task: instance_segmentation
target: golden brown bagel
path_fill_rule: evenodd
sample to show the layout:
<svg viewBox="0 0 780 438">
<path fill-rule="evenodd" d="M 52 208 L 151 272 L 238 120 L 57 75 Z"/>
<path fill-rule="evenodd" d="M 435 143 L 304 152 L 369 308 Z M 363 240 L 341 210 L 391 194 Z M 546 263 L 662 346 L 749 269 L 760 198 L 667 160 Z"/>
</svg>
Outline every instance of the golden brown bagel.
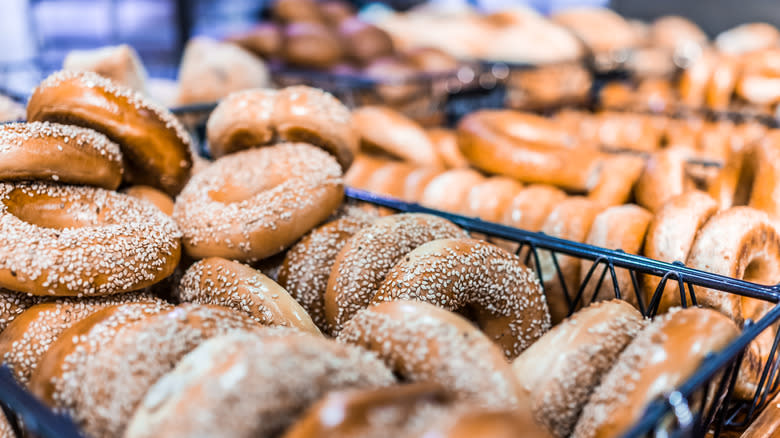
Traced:
<svg viewBox="0 0 780 438">
<path fill-rule="evenodd" d="M 412 163 L 423 166 L 442 167 L 443 163 L 425 132 L 417 123 L 400 113 L 388 107 L 372 106 L 364 106 L 353 111 L 353 124 L 363 147 L 379 151 Z"/>
<path fill-rule="evenodd" d="M 629 199 L 635 185 L 639 179 L 645 166 L 645 160 L 639 157 L 626 154 L 621 154 L 606 158 L 597 184 L 588 194 L 588 198 L 593 200 L 606 206 L 619 205 L 626 203 Z"/>
<path fill-rule="evenodd" d="M 458 146 L 456 133 L 450 129 L 442 128 L 430 128 L 426 130 L 428 138 L 434 147 L 446 168 L 457 168 L 468 167 L 468 162 L 461 152 Z"/>
<path fill-rule="evenodd" d="M 122 155 L 118 146 L 103 135 L 93 130 L 74 126 L 45 122 L 0 124 L 0 180 L 8 181 L 23 180 L 39 180 L 52 181 L 70 184 L 90 185 L 113 190 L 119 186 L 123 175 Z"/>
<path fill-rule="evenodd" d="M 644 255 L 649 258 L 672 263 L 678 261 L 683 263 L 687 260 L 697 232 L 718 209 L 716 202 L 707 194 L 697 191 L 692 191 L 674 197 L 665 203 L 657 212 L 649 225 L 644 246 Z M 677 277 L 670 276 L 667 281 L 659 303 L 658 313 L 664 313 L 670 308 L 681 304 Z M 660 277 L 645 275 L 644 279 L 645 303 L 649 303 L 661 280 Z"/>
<path fill-rule="evenodd" d="M 513 227 L 535 232 L 541 230 L 544 222 L 554 207 L 566 198 L 566 194 L 562 191 L 552 186 L 538 184 L 536 185 L 530 185 L 524 188 L 513 198 L 504 212 L 504 216 L 501 222 L 505 224 Z"/>
<path fill-rule="evenodd" d="M 269 89 L 253 89 L 231 94 L 219 104 L 211 114 L 207 123 L 207 134 L 210 152 L 214 158 L 252 147 L 272 144 L 280 140 L 292 142 L 299 141 L 321 147 L 333 155 L 345 170 L 351 165 L 358 148 L 357 138 L 353 130 L 351 117 L 348 109 L 330 94 L 321 90 L 305 86 L 293 86 L 277 91 Z"/>
<path fill-rule="evenodd" d="M 652 213 L 638 206 L 629 204 L 607 208 L 595 217 L 587 237 L 584 243 L 595 246 L 610 249 L 619 249 L 630 254 L 640 254 L 648 226 L 653 217 Z M 596 289 L 601 271 L 606 266 L 602 264 L 593 271 L 593 273 L 583 293 L 583 303 L 617 298 L 617 292 L 609 271 L 598 289 Z M 634 288 L 633 282 L 629 271 L 621 268 L 615 268 L 615 280 L 620 292 L 620 297 L 633 305 L 638 306 L 638 299 L 643 299 L 642 290 Z M 580 283 L 584 282 L 586 276 L 593 264 L 590 260 L 582 260 L 582 265 L 580 269 Z M 637 284 L 641 279 L 636 277 Z"/>
<path fill-rule="evenodd" d="M 600 205 L 583 197 L 572 197 L 564 200 L 554 207 L 542 226 L 541 231 L 551 236 L 583 243 L 586 238 L 596 215 L 604 208 Z M 562 320 L 569 314 L 570 304 L 567 300 L 550 252 L 539 250 L 538 254 L 544 288 L 550 312 L 552 323 L 556 324 Z M 580 285 L 580 259 L 562 254 L 555 254 L 572 305 Z M 530 256 L 530 262 L 535 263 L 535 259 Z"/>
<path fill-rule="evenodd" d="M 497 176 L 499 177 L 490 177 L 478 184 L 473 186 L 469 192 L 466 200 L 465 209 L 460 212 L 465 215 L 479 218 L 485 221 L 492 222 L 499 222 L 503 217 L 508 205 L 517 195 L 523 188 L 521 184 L 510 178 Z"/>
<path fill-rule="evenodd" d="M 0 184 L 0 232 L 4 237 L 0 244 L 3 254 L 0 264 L 0 286 L 37 295 L 81 296 L 114 294 L 138 290 L 152 285 L 169 276 L 179 263 L 181 251 L 180 240 L 181 234 L 173 220 L 155 207 L 127 195 L 96 188 L 32 183 Z"/>
<path fill-rule="evenodd" d="M 473 187 L 485 181 L 485 177 L 478 172 L 467 168 L 453 169 L 444 172 L 432 179 L 424 189 L 420 202 L 424 206 L 444 211 L 453 212 L 462 212 L 467 204 L 468 195 Z"/>
<path fill-rule="evenodd" d="M 0 335 L 5 330 L 7 326 L 23 313 L 24 311 L 40 302 L 41 298 L 37 296 L 16 292 L 0 288 Z"/>
<path fill-rule="evenodd" d="M 355 160 L 352 165 L 347 171 L 344 177 L 345 185 L 352 187 L 360 188 L 365 190 L 367 182 L 377 169 L 384 165 L 390 160 L 360 153 L 355 158 Z"/>
<path fill-rule="evenodd" d="M 281 29 L 276 23 L 268 22 L 260 22 L 247 31 L 229 36 L 226 41 L 234 43 L 262 58 L 277 56 L 282 48 L 282 40 Z"/>
<path fill-rule="evenodd" d="M 174 207 L 174 202 L 172 198 L 166 194 L 152 187 L 140 185 L 126 187 L 122 192 L 128 195 L 148 202 L 152 204 L 168 216 L 172 216 Z"/>
<path fill-rule="evenodd" d="M 146 95 L 146 88 L 147 74 L 137 52 L 130 46 L 122 44 L 117 46 L 110 46 L 87 50 L 72 50 L 66 56 L 63 62 L 63 70 L 76 71 L 89 71 L 94 72 L 113 81 L 118 84 L 131 88 Z"/>
<path fill-rule="evenodd" d="M 654 153 L 647 161 L 637 183 L 634 191 L 637 204 L 654 212 L 670 199 L 694 188 L 690 178 L 686 172 L 686 160 L 692 155 L 690 150 L 682 148 L 669 148 Z"/>
<path fill-rule="evenodd" d="M 345 56 L 359 65 L 364 65 L 378 58 L 394 54 L 394 46 L 391 37 L 383 30 L 369 23 L 363 21 L 356 17 L 352 17 L 340 21 L 338 25 L 338 33 L 344 47 Z"/>
<path fill-rule="evenodd" d="M 486 335 L 500 346 L 509 359 L 514 358 L 540 337 L 550 326 L 547 304 L 536 274 L 522 263 L 517 256 L 487 242 L 470 239 L 439 239 L 421 245 L 404 256 L 387 274 L 372 302 L 376 303 L 399 300 L 413 300 L 426 302 L 451 311 L 473 311 L 475 322 Z"/>
<path fill-rule="evenodd" d="M 549 184 L 569 189 L 583 191 L 591 189 L 597 182 L 601 164 L 600 154 L 592 149 L 576 145 L 573 138 L 554 123 L 538 116 L 505 110 L 482 110 L 467 115 L 458 123 L 458 142 L 461 151 L 472 165 L 484 171 L 508 176 L 524 182 Z"/>
<path fill-rule="evenodd" d="M 300 237 L 335 211 L 343 197 L 343 183 L 341 169 L 336 160 L 319 148 L 303 143 L 283 143 L 275 146 L 246 150 L 223 157 L 193 177 L 176 200 L 173 216 L 183 232 L 183 243 L 188 253 L 195 258 L 214 256 L 244 261 L 259 260 L 275 254 L 292 244 Z"/>
<path fill-rule="evenodd" d="M 267 333 L 267 328 L 256 333 L 233 333 L 213 338 L 190 353 L 170 372 L 161 378 L 149 391 L 131 420 L 125 436 L 129 438 L 156 437 L 184 438 L 202 434 L 206 436 L 235 436 L 272 437 L 279 436 L 310 406 L 329 392 L 350 388 L 378 388 L 392 385 L 396 379 L 376 356 L 354 347 L 306 334 Z"/>
<path fill-rule="evenodd" d="M 436 168 L 418 167 L 408 174 L 406 177 L 402 199 L 408 202 L 412 202 L 419 203 L 422 199 L 426 188 L 431 181 L 442 173 L 442 171 Z"/>
<path fill-rule="evenodd" d="M 326 69 L 338 63 L 344 53 L 338 35 L 324 24 L 313 21 L 303 22 L 299 21 L 288 24 L 283 31 L 283 46 L 281 52 L 282 57 L 287 63 L 298 66 L 319 69 Z"/>
<path fill-rule="evenodd" d="M 27 107 L 27 120 L 32 121 L 61 122 L 91 128 L 101 133 L 119 145 L 126 162 L 125 177 L 130 182 L 159 188 L 172 195 L 178 193 L 189 178 L 192 161 L 190 153 L 191 139 L 181 124 L 171 113 L 132 90 L 115 84 L 109 80 L 90 72 L 73 72 L 61 71 L 48 77 L 34 90 Z"/>
<path fill-rule="evenodd" d="M 365 189 L 372 192 L 394 198 L 402 198 L 406 190 L 406 180 L 408 176 L 414 169 L 414 167 L 405 163 L 394 161 L 390 161 L 377 169 L 364 186 Z"/>
<path fill-rule="evenodd" d="M 556 438 L 569 437 L 582 410 L 587 403 L 591 393 L 616 361 L 618 356 L 644 326 L 643 317 L 635 308 L 621 300 L 611 300 L 593 304 L 580 310 L 546 333 L 512 362 L 512 368 L 521 387 L 528 395 L 529 405 L 524 407 L 533 412 L 535 418 L 539 418 Z"/>
<path fill-rule="evenodd" d="M 708 309 L 695 308 L 681 309 L 677 308 L 657 318 L 638 334 L 623 352 L 591 396 L 578 421 L 572 438 L 604 438 L 618 436 L 627 431 L 641 416 L 650 402 L 656 398 L 673 390 L 689 378 L 700 366 L 707 355 L 720 350 L 729 344 L 740 332 L 731 320 L 719 313 Z"/>
</svg>

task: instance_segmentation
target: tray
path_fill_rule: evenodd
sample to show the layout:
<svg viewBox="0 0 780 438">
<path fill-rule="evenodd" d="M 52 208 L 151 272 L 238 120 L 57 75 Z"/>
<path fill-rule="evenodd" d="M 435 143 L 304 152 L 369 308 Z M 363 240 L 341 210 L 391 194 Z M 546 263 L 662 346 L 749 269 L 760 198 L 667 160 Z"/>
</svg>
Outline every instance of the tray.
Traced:
<svg viewBox="0 0 780 438">
<path fill-rule="evenodd" d="M 679 283 L 683 305 L 696 305 L 693 285 L 706 287 L 775 303 L 780 302 L 780 286 L 766 286 L 692 269 L 678 263 L 665 263 L 640 256 L 569 241 L 467 217 L 430 209 L 422 206 L 383 197 L 364 191 L 346 188 L 346 200 L 364 202 L 402 212 L 426 213 L 441 216 L 472 232 L 518 243 L 517 254 L 524 254 L 527 262 L 534 258 L 537 271 L 542 268 L 538 262 L 540 251 L 550 251 L 559 278 L 557 257 L 564 255 L 595 261 L 583 283 L 575 290 L 564 289 L 573 310 L 579 303 L 589 300 L 582 295 L 586 285 L 591 282 L 611 281 L 616 288 L 616 297 L 632 292 L 641 298 L 638 282 L 638 275 L 652 275 L 662 279 L 651 301 L 645 304 L 639 299 L 642 314 L 653 317 L 666 282 L 673 281 Z M 707 430 L 713 429 L 716 437 L 725 429 L 743 428 L 771 398 L 780 385 L 777 367 L 777 337 L 764 372 L 763 379 L 751 401 L 737 401 L 731 394 L 744 350 L 761 332 L 780 319 L 780 306 L 777 306 L 756 323 L 747 323 L 738 338 L 723 350 L 707 359 L 696 373 L 676 390 L 650 404 L 642 418 L 625 436 L 631 438 L 649 436 L 703 436 Z M 44 438 L 80 436 L 77 428 L 69 419 L 56 415 L 15 382 L 7 369 L 3 367 L 0 371 L 0 404 L 6 412 L 12 413 L 38 436 Z M 624 268 L 630 271 L 633 282 L 633 291 L 619 291 L 615 272 L 615 268 Z M 709 403 L 721 399 L 721 403 Z"/>
</svg>

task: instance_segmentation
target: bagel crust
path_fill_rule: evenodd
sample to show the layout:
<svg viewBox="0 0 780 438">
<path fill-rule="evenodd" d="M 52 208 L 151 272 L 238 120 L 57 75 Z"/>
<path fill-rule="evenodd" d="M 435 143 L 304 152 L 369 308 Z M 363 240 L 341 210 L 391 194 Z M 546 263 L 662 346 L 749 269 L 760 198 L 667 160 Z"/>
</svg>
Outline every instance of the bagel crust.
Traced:
<svg viewBox="0 0 780 438">
<path fill-rule="evenodd" d="M 192 165 L 190 137 L 179 121 L 166 109 L 147 99 L 131 89 L 116 84 L 110 80 L 91 72 L 60 71 L 49 76 L 34 91 L 27 106 L 27 120 L 32 121 L 45 121 L 76 125 L 91 128 L 105 135 L 120 146 L 127 165 L 126 179 L 132 183 L 149 185 L 163 190 L 171 195 L 177 194 L 189 178 Z"/>
<path fill-rule="evenodd" d="M 311 145 L 287 143 L 265 148 L 247 150 L 223 157 L 193 177 L 176 200 L 174 208 L 174 218 L 184 232 L 183 243 L 188 254 L 195 258 L 215 256 L 241 261 L 259 260 L 273 255 L 288 247 L 309 230 L 326 219 L 336 210 L 343 198 L 343 180 L 339 164 L 324 151 Z"/>
<path fill-rule="evenodd" d="M 469 239 L 440 239 L 423 244 L 408 254 L 390 270 L 372 302 L 376 303 L 397 300 L 417 300 L 427 302 L 451 311 L 456 311 L 468 308 L 474 311 L 477 324 L 487 336 L 499 345 L 508 358 L 514 358 L 527 348 L 550 328 L 550 318 L 545 297 L 536 274 L 522 263 L 517 256 L 487 242 Z"/>
<path fill-rule="evenodd" d="M 103 135 L 93 130 L 74 126 L 45 122 L 32 122 L 0 125 L 0 180 L 5 181 L 28 180 L 44 180 L 71 184 L 90 185 L 112 190 L 119 186 L 123 175 L 122 158 L 119 146 Z"/>
<path fill-rule="evenodd" d="M 96 188 L 52 185 L 43 183 L 21 183 L 14 185 L 0 183 L 0 232 L 4 237 L 0 243 L 0 287 L 37 295 L 79 296 L 112 294 L 138 290 L 156 283 L 170 275 L 177 266 L 180 256 L 179 230 L 171 219 L 154 207 L 129 196 Z"/>
</svg>

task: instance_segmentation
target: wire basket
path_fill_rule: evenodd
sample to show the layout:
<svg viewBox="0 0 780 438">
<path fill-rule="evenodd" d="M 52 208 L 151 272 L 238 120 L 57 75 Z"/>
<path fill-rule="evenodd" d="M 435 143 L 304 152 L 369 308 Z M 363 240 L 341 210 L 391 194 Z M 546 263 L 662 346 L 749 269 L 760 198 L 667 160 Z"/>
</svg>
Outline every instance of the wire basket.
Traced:
<svg viewBox="0 0 780 438">
<path fill-rule="evenodd" d="M 516 253 L 522 255 L 527 263 L 532 261 L 539 277 L 543 279 L 540 253 L 550 253 L 556 274 L 561 281 L 571 312 L 595 298 L 583 296 L 587 285 L 595 283 L 597 289 L 605 281 L 612 281 L 616 298 L 635 293 L 643 316 L 654 316 L 666 284 L 673 281 L 678 283 L 683 306 L 697 305 L 693 286 L 699 286 L 776 303 L 780 301 L 780 287 L 761 285 L 688 268 L 679 263 L 666 263 L 619 251 L 601 248 L 440 211 L 380 196 L 364 191 L 346 188 L 346 199 L 364 202 L 402 212 L 426 213 L 444 217 L 466 230 L 518 244 Z M 752 340 L 780 319 L 780 306 L 776 306 L 757 323 L 747 323 L 738 338 L 720 352 L 706 359 L 696 373 L 674 391 L 651 403 L 639 421 L 624 437 L 663 436 L 703 436 L 711 428 L 717 437 L 723 429 L 743 428 L 771 398 L 780 385 L 777 367 L 777 348 L 780 337 L 776 337 L 755 396 L 749 401 L 737 401 L 732 394 L 743 353 Z M 6 367 L 0 369 L 0 403 L 15 427 L 23 423 L 28 430 L 43 438 L 80 436 L 77 428 L 69 419 L 55 414 L 17 384 Z M 594 262 L 580 285 L 565 285 L 558 261 L 561 255 Z M 662 278 L 650 302 L 643 303 L 639 280 L 640 275 L 650 275 Z M 632 290 L 620 291 L 616 274 L 618 267 L 630 271 Z"/>
</svg>

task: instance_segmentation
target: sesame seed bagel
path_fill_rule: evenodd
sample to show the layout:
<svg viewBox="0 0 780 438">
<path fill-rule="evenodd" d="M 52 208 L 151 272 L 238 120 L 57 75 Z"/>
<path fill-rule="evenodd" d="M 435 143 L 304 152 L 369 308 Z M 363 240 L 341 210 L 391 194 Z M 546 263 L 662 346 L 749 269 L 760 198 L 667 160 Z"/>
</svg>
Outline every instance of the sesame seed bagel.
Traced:
<svg viewBox="0 0 780 438">
<path fill-rule="evenodd" d="M 648 226 L 653 217 L 652 213 L 637 205 L 627 204 L 610 207 L 599 213 L 594 219 L 585 242 L 590 245 L 611 249 L 619 249 L 630 254 L 640 254 Z M 611 299 L 616 297 L 616 290 L 610 273 L 608 272 L 597 291 L 598 280 L 604 263 L 602 263 L 591 277 L 582 295 L 584 303 Z M 615 278 L 620 294 L 620 298 L 636 306 L 638 305 L 637 296 L 642 290 L 635 290 L 630 272 L 622 268 L 615 268 Z M 586 275 L 593 265 L 591 260 L 581 260 L 580 283 L 584 282 Z"/>
<path fill-rule="evenodd" d="M 699 191 L 692 191 L 672 198 L 659 209 L 649 226 L 644 246 L 644 255 L 649 258 L 667 262 L 679 261 L 684 263 L 688 257 L 698 231 L 718 209 L 717 203 L 708 195 Z M 680 305 L 679 287 L 676 277 L 669 277 L 659 303 L 658 313 L 662 313 L 672 307 Z M 650 303 L 652 296 L 661 281 L 660 277 L 645 275 L 644 284 L 646 303 Z"/>
<path fill-rule="evenodd" d="M 189 178 L 192 161 L 190 153 L 191 139 L 181 123 L 167 110 L 129 88 L 118 85 L 110 80 L 91 72 L 62 71 L 53 74 L 46 79 L 34 90 L 27 107 L 27 121 L 45 121 L 76 125 L 94 129 L 118 144 L 126 161 L 125 178 L 132 183 L 150 185 L 172 195 L 177 194 Z"/>
<path fill-rule="evenodd" d="M 582 197 L 571 197 L 564 200 L 554 207 L 542 226 L 541 231 L 551 236 L 578 242 L 585 241 L 594 219 L 602 208 L 598 203 Z M 538 252 L 542 278 L 552 323 L 556 324 L 564 319 L 569 314 L 570 304 L 567 300 L 551 253 L 543 250 Z M 580 285 L 580 259 L 562 254 L 555 254 L 570 299 L 573 300 Z M 530 264 L 535 264 L 534 257 L 530 257 Z"/>
<path fill-rule="evenodd" d="M 693 268 L 767 285 L 780 283 L 780 235 L 772 218 L 764 212 L 748 207 L 733 207 L 713 215 L 699 231 L 689 254 L 687 265 Z M 695 285 L 694 290 L 698 304 L 716 309 L 733 319 L 740 326 L 748 319 L 756 321 L 772 308 L 772 304 L 761 300 L 734 295 Z M 744 399 L 752 398 L 761 376 L 763 366 L 767 363 L 777 329 L 776 325 L 761 333 L 751 344 L 741 365 L 734 393 Z"/>
<path fill-rule="evenodd" d="M 692 307 L 685 309 L 676 308 L 657 318 L 643 329 L 625 349 L 591 396 L 578 421 L 572 438 L 603 438 L 620 436 L 639 420 L 649 403 L 656 398 L 671 391 L 688 379 L 699 367 L 708 354 L 721 350 L 739 334 L 739 330 L 731 320 L 720 313 L 712 310 Z"/>
<path fill-rule="evenodd" d="M 38 361 L 38 365 L 30 377 L 29 388 L 32 393 L 59 412 L 67 412 L 72 415 L 75 401 L 72 397 L 72 393 L 64 394 L 66 388 L 82 385 L 82 381 L 74 381 L 81 367 L 88 358 L 95 354 L 97 350 L 111 341 L 123 327 L 170 309 L 171 305 L 161 301 L 146 303 L 132 303 L 109 306 L 94 312 L 62 331 L 54 342 Z"/>
<path fill-rule="evenodd" d="M 181 280 L 178 290 L 178 297 L 181 302 L 216 305 L 226 307 L 247 315 L 262 325 L 276 325 L 294 328 L 314 334 L 321 334 L 305 310 L 280 285 L 253 268 L 236 262 L 216 257 L 210 257 L 197 262 L 189 268 Z"/>
<path fill-rule="evenodd" d="M 175 201 L 174 217 L 184 233 L 183 242 L 188 254 L 195 258 L 214 256 L 243 261 L 259 260 L 274 255 L 290 245 L 312 228 L 323 221 L 336 209 L 343 199 L 343 183 L 341 169 L 334 159 L 325 152 L 311 145 L 287 143 L 263 148 L 246 150 L 223 157 L 193 177 Z"/>
<path fill-rule="evenodd" d="M 20 293 L 3 289 L 0 289 L 0 334 L 4 331 L 8 325 L 26 310 L 35 305 L 41 301 L 40 297 L 28 294 Z"/>
<path fill-rule="evenodd" d="M 235 333 L 214 338 L 204 343 L 185 357 L 173 371 L 164 376 L 151 388 L 133 416 L 125 436 L 129 438 L 154 437 L 164 436 L 168 438 L 202 436 L 256 437 L 261 438 L 279 436 L 309 406 L 330 391 L 351 388 L 374 388 L 388 386 L 394 383 L 394 376 L 375 356 L 357 348 L 310 335 L 263 337 L 263 330 L 258 333 Z"/>
<path fill-rule="evenodd" d="M 103 308 L 120 304 L 138 302 L 160 302 L 160 299 L 147 292 L 138 292 L 99 297 L 77 298 L 63 298 L 37 304 L 26 310 L 13 321 L 8 326 L 0 335 L 0 360 L 11 369 L 18 382 L 27 384 L 43 356 L 57 339 L 61 333 L 82 319 Z"/>
<path fill-rule="evenodd" d="M 427 425 L 434 419 L 444 414 L 451 398 L 449 393 L 440 386 L 427 382 L 401 385 L 385 388 L 362 390 L 349 390 L 332 392 L 309 409 L 305 415 L 286 431 L 283 438 L 374 438 L 420 436 L 427 430 Z M 329 412 L 344 413 L 340 418 L 333 418 Z"/>
<path fill-rule="evenodd" d="M 252 147 L 270 144 L 278 140 L 292 142 L 305 142 L 321 147 L 333 155 L 345 171 L 349 168 L 358 150 L 357 136 L 353 131 L 350 111 L 332 95 L 319 89 L 303 86 L 293 86 L 278 91 L 269 89 L 255 89 L 236 92 L 223 99 L 211 114 L 207 123 L 207 133 L 210 151 L 214 158 Z"/>
<path fill-rule="evenodd" d="M 333 265 L 325 296 L 325 313 L 328 323 L 336 334 L 358 310 L 367 306 L 378 291 L 387 274 L 396 263 L 412 250 L 428 241 L 445 238 L 468 237 L 465 232 L 447 220 L 427 214 L 398 214 L 379 219 L 356 232 L 341 249 Z"/>
<path fill-rule="evenodd" d="M 45 122 L 31 122 L 0 125 L 0 181 L 36 180 L 57 181 L 63 183 L 89 185 L 113 190 L 119 186 L 123 175 L 122 158 L 119 146 L 103 135 L 93 130 L 74 126 Z"/>
<path fill-rule="evenodd" d="M 616 361 L 618 356 L 644 325 L 643 317 L 635 308 L 620 299 L 596 303 L 577 312 L 551 329 L 513 361 L 512 366 L 515 375 L 523 391 L 527 393 L 528 409 L 532 411 L 535 418 L 541 423 L 557 438 L 564 438 L 570 435 L 591 393 Z"/>
<path fill-rule="evenodd" d="M 116 437 L 122 435 L 134 411 L 152 385 L 162 376 L 172 370 L 183 357 L 209 338 L 237 331 L 250 331 L 263 328 L 246 315 L 219 306 L 184 304 L 120 328 L 115 335 L 85 357 L 70 361 L 71 370 L 69 378 L 65 380 L 59 395 L 65 402 L 64 406 L 75 412 L 74 418 L 91 437 Z"/>
<path fill-rule="evenodd" d="M 52 185 L 44 183 L 19 183 L 15 185 L 0 183 L 0 232 L 4 237 L 0 245 L 3 256 L 0 260 L 0 287 L 40 295 L 77 296 L 113 294 L 138 290 L 156 283 L 165 278 L 175 270 L 180 258 L 180 233 L 174 221 L 154 207 L 129 196 L 97 188 Z"/>
<path fill-rule="evenodd" d="M 167 215 L 172 217 L 174 206 L 174 201 L 169 195 L 154 188 L 149 186 L 135 185 L 122 190 L 122 192 L 128 195 L 151 203 L 161 211 Z"/>
<path fill-rule="evenodd" d="M 413 164 L 430 167 L 443 167 L 443 162 L 422 127 L 418 124 L 404 115 L 388 107 L 380 106 L 365 106 L 354 110 L 353 117 L 354 125 L 363 148 L 381 152 Z"/>
<path fill-rule="evenodd" d="M 484 407 L 501 408 L 517 408 L 519 389 L 509 364 L 499 348 L 467 320 L 455 314 L 428 303 L 413 301 L 392 301 L 371 306 L 357 313 L 345 326 L 338 336 L 340 341 L 359 346 L 378 355 L 397 375 L 410 382 L 430 382 L 438 384 L 453 392 L 458 400 L 469 401 Z"/>
<path fill-rule="evenodd" d="M 423 244 L 404 256 L 387 274 L 371 303 L 399 300 L 414 300 L 426 302 L 448 310 L 472 313 L 477 324 L 486 335 L 500 346 L 507 358 L 515 358 L 546 332 L 551 325 L 545 297 L 535 273 L 523 264 L 517 256 L 487 242 L 469 239 L 440 239 Z"/>
<path fill-rule="evenodd" d="M 375 218 L 368 215 L 353 215 L 343 217 L 313 230 L 292 247 L 287 253 L 279 273 L 278 281 L 290 294 L 308 313 L 316 325 L 325 333 L 332 333 L 325 316 L 325 295 L 330 275 L 338 253 L 346 244 L 348 239 L 358 231 L 372 222 Z"/>
</svg>

